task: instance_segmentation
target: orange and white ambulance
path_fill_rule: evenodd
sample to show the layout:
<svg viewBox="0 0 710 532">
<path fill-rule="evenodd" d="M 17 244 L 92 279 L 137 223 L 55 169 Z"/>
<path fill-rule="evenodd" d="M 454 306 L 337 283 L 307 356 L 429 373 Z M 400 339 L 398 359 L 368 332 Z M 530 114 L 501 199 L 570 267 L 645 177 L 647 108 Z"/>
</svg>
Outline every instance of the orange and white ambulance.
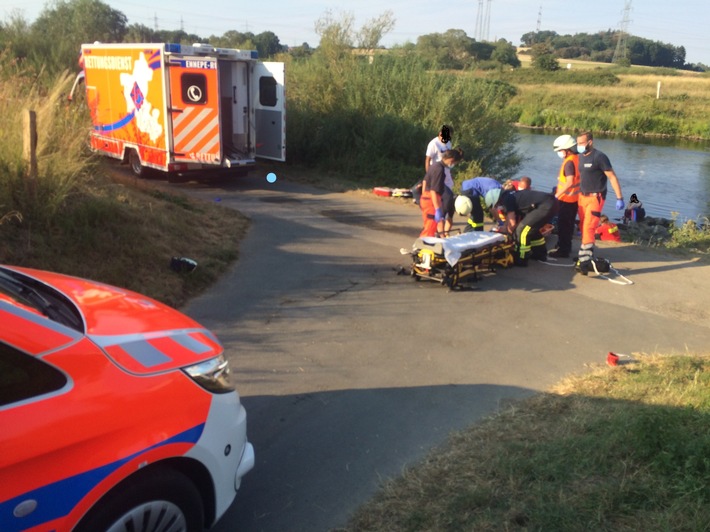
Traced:
<svg viewBox="0 0 710 532">
<path fill-rule="evenodd" d="M 142 175 L 147 167 L 174 175 L 210 169 L 231 169 L 242 175 L 253 168 L 257 157 L 285 161 L 285 76 L 283 63 L 258 61 L 257 51 L 219 48 L 206 44 L 95 44 L 82 44 L 80 61 L 86 88 L 86 96 L 92 119 L 91 150 L 127 162 L 135 174 Z"/>
</svg>

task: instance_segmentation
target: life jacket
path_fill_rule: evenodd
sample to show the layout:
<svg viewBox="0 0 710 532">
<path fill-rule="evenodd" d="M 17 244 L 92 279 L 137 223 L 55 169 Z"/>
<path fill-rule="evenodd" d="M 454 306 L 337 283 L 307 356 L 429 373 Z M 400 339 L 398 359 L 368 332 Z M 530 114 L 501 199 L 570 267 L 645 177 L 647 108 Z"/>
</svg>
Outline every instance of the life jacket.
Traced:
<svg viewBox="0 0 710 532">
<path fill-rule="evenodd" d="M 571 154 L 565 158 L 560 168 L 558 179 L 558 189 L 563 188 L 559 185 L 564 185 L 568 179 L 564 174 L 564 169 L 568 161 L 572 161 L 574 166 L 575 173 L 572 184 L 567 190 L 558 197 L 559 201 L 570 203 L 577 202 L 580 191 L 580 175 L 578 166 L 579 160 L 579 156 L 575 154 Z"/>
</svg>

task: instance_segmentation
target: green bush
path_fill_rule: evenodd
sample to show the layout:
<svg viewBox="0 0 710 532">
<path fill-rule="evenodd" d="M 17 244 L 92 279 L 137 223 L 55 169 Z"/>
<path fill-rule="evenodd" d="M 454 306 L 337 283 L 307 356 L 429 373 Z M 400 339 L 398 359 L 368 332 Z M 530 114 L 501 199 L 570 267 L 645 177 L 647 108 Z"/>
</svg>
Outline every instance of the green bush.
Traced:
<svg viewBox="0 0 710 532">
<path fill-rule="evenodd" d="M 518 69 L 511 71 L 506 71 L 501 74 L 501 78 L 511 83 L 518 84 L 545 84 L 558 83 L 597 86 L 612 86 L 617 84 L 621 81 L 612 70 L 608 68 L 602 69 L 562 69 L 554 71 L 548 71 L 536 69 Z"/>
</svg>

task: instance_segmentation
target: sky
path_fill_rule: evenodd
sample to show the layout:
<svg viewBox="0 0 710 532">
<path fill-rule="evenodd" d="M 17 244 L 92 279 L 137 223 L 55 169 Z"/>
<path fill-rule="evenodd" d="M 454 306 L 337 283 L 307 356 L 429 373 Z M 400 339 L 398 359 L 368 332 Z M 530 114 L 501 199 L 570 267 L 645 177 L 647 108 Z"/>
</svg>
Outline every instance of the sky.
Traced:
<svg viewBox="0 0 710 532">
<path fill-rule="evenodd" d="M 283 45 L 298 46 L 305 42 L 315 48 L 320 40 L 313 25 L 329 11 L 336 20 L 344 13 L 354 14 L 356 30 L 386 11 L 391 11 L 396 22 L 393 30 L 380 43 L 385 46 L 415 42 L 420 35 L 444 32 L 449 29 L 462 29 L 469 37 L 492 41 L 502 38 L 517 46 L 523 34 L 537 30 L 554 31 L 561 35 L 621 29 L 625 19 L 627 34 L 686 48 L 686 62 L 710 65 L 710 39 L 707 26 L 710 19 L 710 2 L 703 0 L 674 2 L 667 0 L 591 0 L 572 2 L 568 0 L 451 0 L 437 4 L 429 0 L 356 0 L 352 2 L 333 2 L 309 0 L 277 0 L 250 2 L 239 0 L 162 0 L 102 0 L 126 15 L 130 24 L 137 23 L 164 30 L 180 29 L 204 37 L 222 34 L 230 30 L 257 33 L 273 31 Z M 0 0 L 0 19 L 5 20 L 17 11 L 32 23 L 47 3 L 43 0 Z"/>
</svg>

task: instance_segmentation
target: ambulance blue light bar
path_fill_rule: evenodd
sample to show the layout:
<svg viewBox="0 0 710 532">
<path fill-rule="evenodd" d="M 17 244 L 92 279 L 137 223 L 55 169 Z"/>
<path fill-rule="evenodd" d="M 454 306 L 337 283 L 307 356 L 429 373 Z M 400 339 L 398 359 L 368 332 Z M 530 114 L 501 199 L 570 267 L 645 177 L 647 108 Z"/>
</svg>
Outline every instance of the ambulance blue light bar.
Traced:
<svg viewBox="0 0 710 532">
<path fill-rule="evenodd" d="M 258 59 L 258 50 L 245 50 L 225 48 L 219 48 L 203 43 L 196 43 L 192 45 L 183 45 L 176 43 L 167 43 L 165 46 L 165 52 L 168 53 L 199 56 L 204 55 L 210 55 L 230 59 L 253 60 Z"/>
</svg>

